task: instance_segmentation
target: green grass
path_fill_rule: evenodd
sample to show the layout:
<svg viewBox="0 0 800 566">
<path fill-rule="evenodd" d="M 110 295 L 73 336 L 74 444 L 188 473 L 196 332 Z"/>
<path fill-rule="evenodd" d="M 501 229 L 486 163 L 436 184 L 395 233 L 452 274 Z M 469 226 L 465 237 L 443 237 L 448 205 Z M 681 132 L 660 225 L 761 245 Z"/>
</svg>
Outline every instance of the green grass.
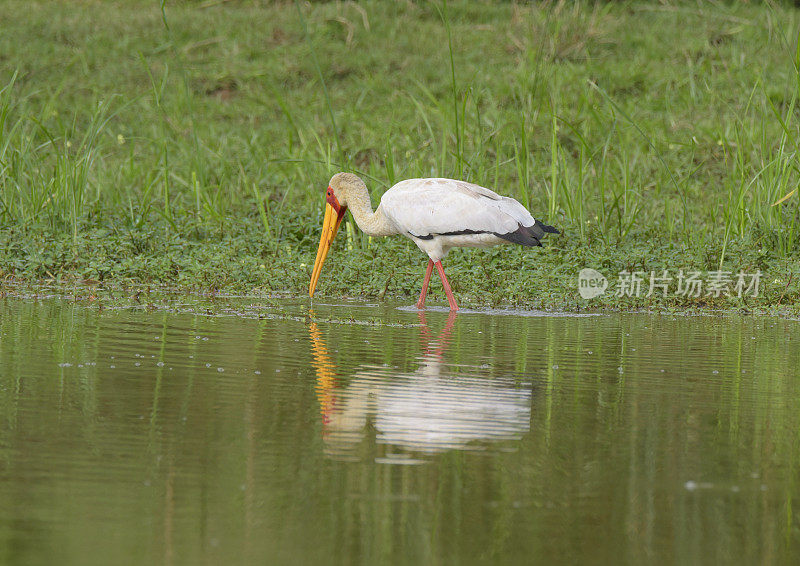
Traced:
<svg viewBox="0 0 800 566">
<path fill-rule="evenodd" d="M 791 6 L 685 3 L 414 3 L 105 2 L 88 4 L 8 1 L 0 4 L 0 45 L 0 276 L 23 281 L 96 279 L 125 285 L 166 284 L 201 290 L 219 287 L 304 292 L 315 251 L 327 179 L 338 169 L 363 174 L 376 200 L 394 181 L 417 176 L 460 176 L 521 200 L 538 217 L 565 230 L 544 251 L 515 249 L 455 252 L 446 261 L 457 291 L 472 305 L 502 302 L 564 307 L 582 305 L 573 280 L 581 266 L 595 267 L 613 275 L 624 269 L 763 269 L 774 286 L 758 305 L 793 304 L 800 288 L 792 275 L 798 269 L 800 146 L 798 11 Z M 321 294 L 412 295 L 419 285 L 425 260 L 411 242 L 368 239 L 349 221 L 334 252 L 319 288 Z M 635 300 L 609 298 L 593 306 L 638 306 Z"/>
</svg>

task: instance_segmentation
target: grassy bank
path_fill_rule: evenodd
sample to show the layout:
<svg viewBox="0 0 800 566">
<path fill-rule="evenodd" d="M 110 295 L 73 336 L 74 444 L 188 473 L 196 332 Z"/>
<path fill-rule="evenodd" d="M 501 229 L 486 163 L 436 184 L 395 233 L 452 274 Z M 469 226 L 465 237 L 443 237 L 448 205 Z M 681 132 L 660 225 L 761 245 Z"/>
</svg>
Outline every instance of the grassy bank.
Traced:
<svg viewBox="0 0 800 566">
<path fill-rule="evenodd" d="M 234 2 L 124 2 L 55 3 L 10 1 L 0 4 L 0 89 L 0 277 L 13 282 L 102 283 L 109 286 L 165 285 L 200 291 L 214 290 L 305 292 L 315 252 L 327 179 L 339 169 L 363 174 L 375 200 L 395 181 L 416 176 L 462 177 L 515 197 L 564 232 L 543 250 L 501 249 L 452 253 L 446 265 L 463 306 L 503 303 L 556 307 L 718 306 L 740 308 L 779 308 L 797 301 L 800 233 L 797 188 L 800 126 L 798 119 L 798 11 L 790 6 L 623 3 L 598 4 L 354 3 L 313 4 Z M 421 283 L 425 259 L 410 241 L 367 239 L 351 223 L 340 236 L 319 287 L 321 295 L 413 296 Z M 597 269 L 613 280 L 620 271 L 719 270 L 765 273 L 761 296 L 751 299 L 676 296 L 579 298 L 575 276 L 583 266 Z"/>
</svg>

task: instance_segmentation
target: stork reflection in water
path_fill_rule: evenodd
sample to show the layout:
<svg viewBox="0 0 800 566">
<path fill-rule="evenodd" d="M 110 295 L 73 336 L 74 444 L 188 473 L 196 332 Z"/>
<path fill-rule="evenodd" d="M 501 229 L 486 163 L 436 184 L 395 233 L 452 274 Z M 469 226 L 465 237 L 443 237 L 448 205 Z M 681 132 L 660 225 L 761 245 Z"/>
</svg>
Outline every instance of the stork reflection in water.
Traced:
<svg viewBox="0 0 800 566">
<path fill-rule="evenodd" d="M 315 322 L 310 323 L 313 363 L 317 376 L 317 391 L 321 412 L 326 453 L 337 458 L 355 458 L 362 441 L 374 431 L 376 444 L 392 446 L 386 450 L 388 457 L 409 457 L 411 453 L 434 453 L 454 449 L 483 448 L 486 442 L 517 439 L 530 429 L 531 387 L 521 388 L 514 378 L 487 378 L 449 373 L 444 356 L 450 340 L 457 314 L 452 311 L 440 333 L 434 338 L 423 312 L 419 312 L 421 352 L 418 370 L 408 373 L 381 366 L 362 365 L 351 376 L 341 375 L 328 351 L 320 329 Z"/>
</svg>

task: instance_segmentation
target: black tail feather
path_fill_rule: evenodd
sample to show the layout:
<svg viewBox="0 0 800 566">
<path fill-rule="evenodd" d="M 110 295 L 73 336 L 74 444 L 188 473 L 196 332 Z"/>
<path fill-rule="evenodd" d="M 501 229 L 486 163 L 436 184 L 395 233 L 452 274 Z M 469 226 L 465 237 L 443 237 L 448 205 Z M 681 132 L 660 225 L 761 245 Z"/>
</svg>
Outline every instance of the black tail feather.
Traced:
<svg viewBox="0 0 800 566">
<path fill-rule="evenodd" d="M 527 227 L 520 225 L 516 231 L 504 234 L 496 233 L 495 235 L 510 242 L 531 247 L 543 245 L 531 230 Z"/>
<path fill-rule="evenodd" d="M 504 234 L 495 233 L 497 236 L 511 242 L 526 246 L 542 246 L 541 241 L 546 233 L 561 234 L 558 230 L 552 226 L 546 225 L 537 221 L 534 225 L 526 227 L 520 224 L 516 231 Z"/>
<path fill-rule="evenodd" d="M 559 234 L 561 233 L 558 229 L 554 227 L 537 221 L 537 223 L 541 228 L 544 232 L 548 233 Z"/>
</svg>

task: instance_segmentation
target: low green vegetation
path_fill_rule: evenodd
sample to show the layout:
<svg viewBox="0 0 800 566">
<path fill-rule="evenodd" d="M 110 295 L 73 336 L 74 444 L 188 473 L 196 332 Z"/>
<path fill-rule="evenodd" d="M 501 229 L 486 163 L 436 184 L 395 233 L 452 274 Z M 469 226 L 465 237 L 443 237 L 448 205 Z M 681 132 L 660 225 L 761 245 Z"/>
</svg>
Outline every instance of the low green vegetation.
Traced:
<svg viewBox="0 0 800 566">
<path fill-rule="evenodd" d="M 108 288 L 163 286 L 190 291 L 305 292 L 316 248 L 327 181 L 336 170 L 351 170 L 364 176 L 376 202 L 386 188 L 405 178 L 431 175 L 464 178 L 517 198 L 543 219 L 565 231 L 542 250 L 511 248 L 452 252 L 445 264 L 463 307 L 505 303 L 554 308 L 674 306 L 775 309 L 793 305 L 800 292 L 800 212 L 798 208 L 800 12 L 791 5 L 672 3 L 395 3 L 117 2 L 71 3 L 9 0 L 0 4 L 0 166 L 0 273 L 7 289 L 44 282 L 102 284 Z M 368 239 L 349 221 L 339 237 L 317 291 L 324 296 L 410 297 L 418 292 L 426 260 L 410 241 Z M 582 267 L 593 267 L 613 280 L 622 271 L 696 270 L 765 273 L 759 297 L 669 296 L 579 298 L 576 277 Z"/>
</svg>

